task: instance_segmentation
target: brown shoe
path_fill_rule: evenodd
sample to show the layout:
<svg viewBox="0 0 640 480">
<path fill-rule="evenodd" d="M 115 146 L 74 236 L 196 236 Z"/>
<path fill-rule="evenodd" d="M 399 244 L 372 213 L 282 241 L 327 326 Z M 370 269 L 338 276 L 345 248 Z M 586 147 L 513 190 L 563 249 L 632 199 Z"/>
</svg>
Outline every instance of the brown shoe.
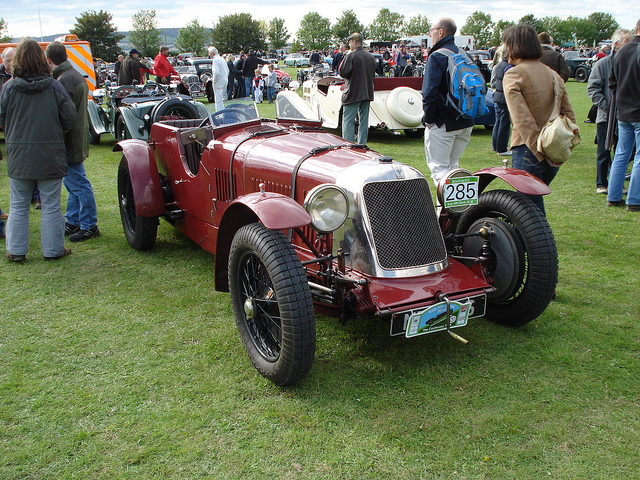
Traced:
<svg viewBox="0 0 640 480">
<path fill-rule="evenodd" d="M 26 259 L 26 255 L 14 255 L 7 252 L 6 254 L 5 252 L 5 257 L 10 261 L 12 262 L 21 263 L 25 261 Z"/>
<path fill-rule="evenodd" d="M 626 210 L 629 211 L 636 212 L 640 212 L 640 205 L 627 205 Z"/>
<path fill-rule="evenodd" d="M 67 256 L 71 254 L 71 249 L 67 247 L 65 247 L 63 252 L 61 255 L 54 257 L 44 257 L 45 261 L 57 260 Z"/>
<path fill-rule="evenodd" d="M 625 201 L 621 199 L 622 200 L 614 201 L 607 201 L 606 204 L 607 207 L 624 207 L 625 205 Z"/>
</svg>

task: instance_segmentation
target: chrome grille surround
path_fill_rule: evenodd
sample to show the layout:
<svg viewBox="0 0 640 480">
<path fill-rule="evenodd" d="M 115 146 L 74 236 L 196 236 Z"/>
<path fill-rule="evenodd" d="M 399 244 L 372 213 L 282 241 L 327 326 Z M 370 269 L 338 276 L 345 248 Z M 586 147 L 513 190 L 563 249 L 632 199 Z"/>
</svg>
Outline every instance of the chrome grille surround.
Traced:
<svg viewBox="0 0 640 480">
<path fill-rule="evenodd" d="M 334 233 L 334 254 L 341 247 L 347 254 L 346 265 L 366 275 L 389 278 L 418 276 L 440 271 L 448 266 L 447 254 L 427 180 L 419 171 L 406 165 L 394 162 L 390 163 L 367 160 L 345 169 L 336 180 L 336 184 L 340 185 L 348 192 L 350 207 L 348 218 L 344 225 Z"/>
</svg>

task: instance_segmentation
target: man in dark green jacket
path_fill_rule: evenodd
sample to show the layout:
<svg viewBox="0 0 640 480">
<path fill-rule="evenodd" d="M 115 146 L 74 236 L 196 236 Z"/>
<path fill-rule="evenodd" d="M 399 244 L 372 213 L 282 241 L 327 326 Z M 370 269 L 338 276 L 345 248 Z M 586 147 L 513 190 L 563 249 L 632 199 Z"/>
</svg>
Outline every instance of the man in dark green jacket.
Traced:
<svg viewBox="0 0 640 480">
<path fill-rule="evenodd" d="M 78 113 L 74 127 L 65 134 L 65 143 L 68 168 L 68 173 L 62 182 L 69 193 L 65 217 L 65 235 L 69 236 L 69 241 L 76 242 L 83 241 L 101 235 L 97 226 L 97 208 L 94 194 L 91 183 L 87 177 L 83 162 L 87 158 L 89 150 L 88 121 L 87 103 L 88 99 L 88 88 L 87 83 L 81 74 L 75 70 L 69 61 L 65 46 L 59 42 L 51 42 L 47 47 L 45 54 L 53 72 L 53 77 L 63 85 L 69 94 L 75 106 Z"/>
<path fill-rule="evenodd" d="M 353 32 L 348 39 L 350 49 L 339 66 L 339 75 L 346 79 L 341 101 L 343 110 L 342 117 L 342 137 L 351 142 L 356 142 L 355 127 L 356 115 L 359 120 L 359 125 L 357 139 L 357 144 L 366 144 L 368 137 L 370 102 L 374 100 L 375 59 L 371 54 L 363 49 L 362 44 L 364 39 L 362 34 Z"/>
</svg>

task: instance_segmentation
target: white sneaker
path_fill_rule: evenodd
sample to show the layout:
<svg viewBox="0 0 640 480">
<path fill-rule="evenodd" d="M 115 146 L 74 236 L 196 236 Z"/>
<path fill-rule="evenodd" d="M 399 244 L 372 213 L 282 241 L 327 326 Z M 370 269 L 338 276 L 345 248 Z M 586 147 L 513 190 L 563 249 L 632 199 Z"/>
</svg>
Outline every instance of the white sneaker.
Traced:
<svg viewBox="0 0 640 480">
<path fill-rule="evenodd" d="M 608 192 L 607 187 L 598 187 L 596 191 L 597 194 L 607 194 Z"/>
</svg>

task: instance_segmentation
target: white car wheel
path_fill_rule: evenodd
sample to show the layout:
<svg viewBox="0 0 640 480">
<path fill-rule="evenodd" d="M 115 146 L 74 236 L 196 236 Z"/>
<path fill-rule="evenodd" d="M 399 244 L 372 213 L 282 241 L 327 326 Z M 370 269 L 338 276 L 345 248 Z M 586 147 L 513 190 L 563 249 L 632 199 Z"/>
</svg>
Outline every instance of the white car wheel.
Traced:
<svg viewBox="0 0 640 480">
<path fill-rule="evenodd" d="M 386 106 L 389 113 L 396 121 L 408 127 L 417 127 L 421 124 L 423 116 L 422 101 L 422 97 L 421 93 L 409 87 L 403 86 L 394 89 L 390 92 L 386 100 Z"/>
</svg>

